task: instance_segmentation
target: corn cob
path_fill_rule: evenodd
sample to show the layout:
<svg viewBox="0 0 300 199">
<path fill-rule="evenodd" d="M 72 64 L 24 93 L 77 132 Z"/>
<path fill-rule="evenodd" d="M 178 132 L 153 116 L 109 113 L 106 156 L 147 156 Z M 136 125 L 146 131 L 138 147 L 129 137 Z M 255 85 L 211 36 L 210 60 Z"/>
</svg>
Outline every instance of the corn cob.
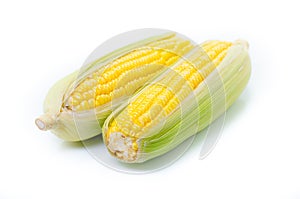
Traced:
<svg viewBox="0 0 300 199">
<path fill-rule="evenodd" d="M 142 162 L 163 154 L 174 148 L 186 139 L 206 127 L 214 120 L 222 114 L 235 101 L 247 84 L 250 74 L 250 61 L 247 50 L 248 46 L 246 42 L 242 41 L 237 41 L 233 43 L 220 41 L 210 41 L 202 44 L 200 48 L 196 48 L 187 55 L 187 59 L 179 61 L 166 72 L 134 95 L 128 104 L 120 107 L 111 114 L 104 123 L 103 130 L 103 138 L 109 152 L 120 160 L 126 162 Z M 225 101 L 220 99 L 224 93 Z M 216 81 L 220 78 L 222 83 Z"/>
<path fill-rule="evenodd" d="M 50 130 L 59 137 L 68 141 L 76 141 L 88 139 L 101 133 L 100 126 L 115 107 L 117 107 L 125 100 L 129 97 L 146 82 L 163 71 L 165 67 L 171 66 L 174 63 L 182 56 L 191 50 L 193 46 L 189 40 L 180 37 L 174 33 L 170 33 L 154 37 L 129 45 L 101 58 L 86 66 L 80 71 L 75 72 L 56 83 L 49 92 L 44 103 L 44 114 L 36 120 L 36 125 L 42 130 Z"/>
</svg>

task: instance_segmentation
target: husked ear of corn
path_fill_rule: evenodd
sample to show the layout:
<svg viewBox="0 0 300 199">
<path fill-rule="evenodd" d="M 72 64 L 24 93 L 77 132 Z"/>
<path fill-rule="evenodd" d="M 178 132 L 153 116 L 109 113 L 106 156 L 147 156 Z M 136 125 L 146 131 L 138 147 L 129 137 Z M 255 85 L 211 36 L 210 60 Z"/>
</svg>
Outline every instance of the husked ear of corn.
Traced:
<svg viewBox="0 0 300 199">
<path fill-rule="evenodd" d="M 121 106 L 108 117 L 103 126 L 103 138 L 109 152 L 119 160 L 130 163 L 136 163 L 145 161 L 163 154 L 169 151 L 181 143 L 189 137 L 200 131 L 206 127 L 223 113 L 227 108 L 231 106 L 241 93 L 245 87 L 250 76 L 251 68 L 247 42 L 240 40 L 235 42 L 215 41 L 209 41 L 204 43 L 198 48 L 196 48 L 187 55 L 185 60 L 180 60 L 151 83 L 145 86 L 131 98 L 128 104 Z"/>
<path fill-rule="evenodd" d="M 179 36 L 175 33 L 168 33 L 161 35 L 152 37 L 119 49 L 85 66 L 81 71 L 77 71 L 57 82 L 49 91 L 44 103 L 44 114 L 35 120 L 35 124 L 42 130 L 51 130 L 54 134 L 63 139 L 69 141 L 75 141 L 84 140 L 96 136 L 102 132 L 98 130 L 108 115 L 125 100 L 127 99 L 146 82 L 150 79 L 159 74 L 167 67 L 176 62 L 179 58 L 187 53 L 194 47 L 190 41 Z"/>
</svg>

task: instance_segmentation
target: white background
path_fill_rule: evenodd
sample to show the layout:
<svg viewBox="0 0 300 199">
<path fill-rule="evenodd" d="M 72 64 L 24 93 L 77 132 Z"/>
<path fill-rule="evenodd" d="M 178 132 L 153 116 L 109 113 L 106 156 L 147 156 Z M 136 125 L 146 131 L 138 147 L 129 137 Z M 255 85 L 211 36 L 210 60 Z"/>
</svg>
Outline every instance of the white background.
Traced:
<svg viewBox="0 0 300 199">
<path fill-rule="evenodd" d="M 300 139 L 299 118 L 300 54 L 299 7 L 296 1 L 239 1 L 235 0 L 217 1 L 164 1 L 160 0 L 142 1 L 73 1 L 4 1 L 0 0 L 0 57 L 1 75 L 0 80 L 1 102 L 0 115 L 1 119 L 0 166 L 0 199 L 23 198 L 37 199 L 42 198 L 119 198 L 161 198 L 188 197 L 209 199 L 214 198 L 276 198 L 295 199 L 300 198 Z M 222 137 L 210 155 L 202 161 L 198 159 L 200 147 L 196 144 L 179 160 L 169 167 L 154 173 L 143 175 L 130 175 L 114 171 L 96 162 L 80 144 L 69 144 L 57 138 L 50 133 L 39 131 L 34 124 L 35 117 L 42 113 L 42 103 L 47 91 L 55 81 L 80 67 L 91 51 L 104 41 L 117 34 L 134 29 L 147 27 L 170 29 L 181 33 L 200 43 L 208 39 L 232 40 L 243 38 L 249 41 L 253 68 L 252 77 L 245 91 L 228 113 Z"/>
</svg>

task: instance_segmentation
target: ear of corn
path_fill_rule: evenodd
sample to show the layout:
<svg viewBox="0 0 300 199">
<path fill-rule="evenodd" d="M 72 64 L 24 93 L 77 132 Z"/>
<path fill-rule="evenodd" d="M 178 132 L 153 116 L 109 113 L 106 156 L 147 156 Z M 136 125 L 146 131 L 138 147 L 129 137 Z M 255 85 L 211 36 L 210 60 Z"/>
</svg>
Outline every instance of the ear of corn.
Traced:
<svg viewBox="0 0 300 199">
<path fill-rule="evenodd" d="M 135 94 L 128 104 L 120 107 L 111 114 L 104 123 L 103 130 L 103 138 L 107 147 L 109 152 L 120 160 L 131 163 L 136 162 L 143 162 L 150 159 L 165 153 L 172 149 L 188 138 L 206 127 L 229 108 L 241 93 L 245 87 L 250 76 L 251 67 L 246 42 L 240 41 L 232 42 L 209 41 L 196 48 L 187 55 L 187 59 L 179 61 L 166 72 L 160 76 L 152 83 L 146 86 L 139 92 Z"/>
<path fill-rule="evenodd" d="M 152 37 L 117 50 L 85 66 L 81 71 L 77 71 L 57 82 L 50 90 L 45 100 L 44 107 L 44 114 L 36 120 L 36 125 L 42 130 L 50 130 L 59 137 L 68 141 L 75 141 L 88 139 L 101 133 L 101 126 L 106 118 L 114 108 L 118 107 L 123 101 L 127 99 L 147 81 L 163 72 L 165 68 L 175 63 L 181 56 L 186 54 L 194 47 L 189 40 L 184 39 L 173 33 L 168 33 L 163 35 Z"/>
</svg>

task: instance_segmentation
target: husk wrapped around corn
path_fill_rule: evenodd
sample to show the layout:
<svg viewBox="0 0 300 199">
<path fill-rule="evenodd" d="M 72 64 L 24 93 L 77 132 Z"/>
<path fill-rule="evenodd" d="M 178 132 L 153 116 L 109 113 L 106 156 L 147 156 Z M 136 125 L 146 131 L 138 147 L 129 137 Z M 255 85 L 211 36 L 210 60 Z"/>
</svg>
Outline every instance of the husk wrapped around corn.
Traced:
<svg viewBox="0 0 300 199">
<path fill-rule="evenodd" d="M 59 81 L 51 88 L 46 97 L 44 104 L 44 114 L 35 120 L 36 124 L 41 130 L 51 130 L 54 134 L 63 139 L 69 141 L 75 141 L 84 140 L 95 136 L 101 134 L 101 126 L 106 118 L 113 110 L 124 102 L 146 82 L 155 76 L 159 75 L 166 67 L 170 66 L 174 63 L 182 56 L 189 52 L 194 46 L 190 41 L 177 35 L 176 33 L 171 32 L 165 34 L 149 38 L 133 44 L 123 47 L 89 64 L 79 71 L 73 73 Z"/>
<path fill-rule="evenodd" d="M 109 152 L 118 159 L 122 161 L 131 163 L 142 162 L 166 153 L 178 145 L 191 136 L 205 128 L 228 109 L 243 91 L 249 79 L 251 71 L 250 59 L 248 53 L 248 44 L 244 41 L 239 40 L 234 42 L 209 41 L 195 48 L 187 55 L 154 80 L 144 87 L 132 97 L 129 102 L 118 107 L 106 120 L 103 126 L 103 138 Z"/>
</svg>

